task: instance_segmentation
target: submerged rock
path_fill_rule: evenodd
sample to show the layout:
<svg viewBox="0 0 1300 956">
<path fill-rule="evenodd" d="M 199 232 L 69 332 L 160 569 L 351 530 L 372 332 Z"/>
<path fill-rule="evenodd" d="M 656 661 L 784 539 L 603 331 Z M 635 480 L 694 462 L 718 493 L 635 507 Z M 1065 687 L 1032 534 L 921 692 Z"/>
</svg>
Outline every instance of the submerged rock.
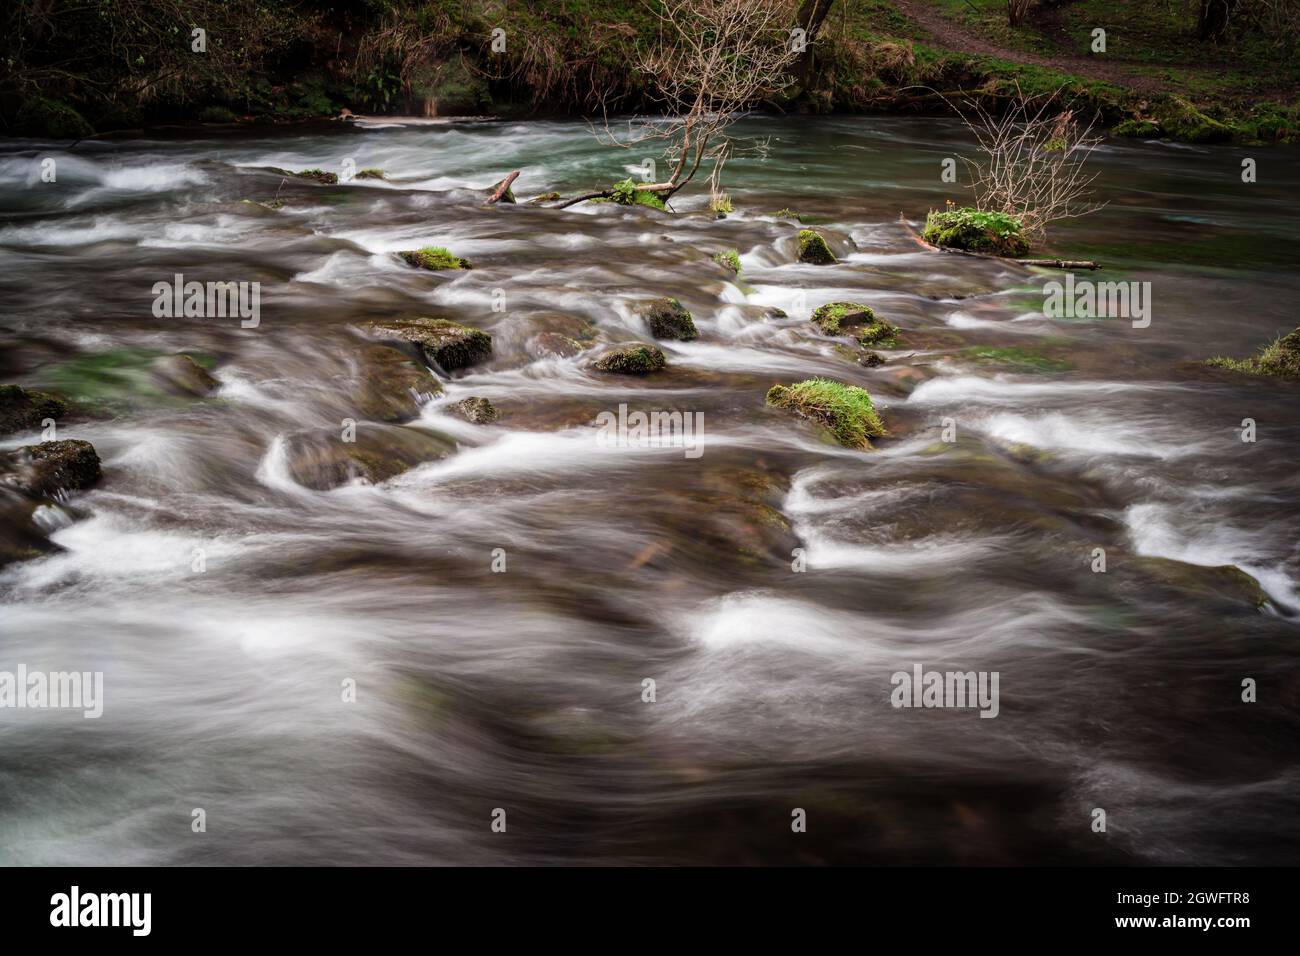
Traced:
<svg viewBox="0 0 1300 956">
<path fill-rule="evenodd" d="M 499 417 L 499 412 L 487 398 L 472 396 L 448 406 L 448 412 L 474 424 L 489 424 L 495 422 Z"/>
<path fill-rule="evenodd" d="M 377 423 L 362 423 L 356 428 L 354 441 L 344 441 L 337 430 L 324 430 L 299 433 L 288 437 L 285 447 L 287 469 L 294 480 L 305 487 L 320 491 L 328 490 L 358 479 L 373 483 L 385 481 L 421 463 L 438 460 L 454 452 L 456 446 L 449 440 L 421 430 Z"/>
<path fill-rule="evenodd" d="M 399 340 L 416 346 L 429 362 L 446 371 L 469 366 L 490 357 L 492 349 L 492 338 L 488 333 L 445 319 L 425 317 L 407 319 L 371 321 L 362 325 L 363 331 L 378 338 Z"/>
<path fill-rule="evenodd" d="M 56 396 L 45 392 L 25 389 L 16 384 L 0 385 L 0 434 L 39 428 L 45 419 L 58 419 L 67 413 L 67 405 Z"/>
<path fill-rule="evenodd" d="M 405 352 L 386 345 L 372 344 L 365 349 L 361 358 L 360 385 L 356 394 L 356 400 L 363 417 L 377 421 L 400 422 L 410 420 L 418 415 L 420 407 L 442 391 L 442 385 L 421 365 L 415 363 Z"/>
<path fill-rule="evenodd" d="M 201 366 L 197 364 L 191 356 L 184 354 L 177 354 L 157 358 L 151 366 L 157 380 L 165 389 L 174 393 L 193 396 L 205 396 L 216 390 L 219 386 L 217 379 Z"/>
<path fill-rule="evenodd" d="M 1160 557 L 1136 557 L 1128 559 L 1133 568 L 1156 579 L 1165 587 L 1200 599 L 1247 605 L 1262 610 L 1269 602 L 1269 598 L 1255 578 L 1234 565 L 1202 566 Z"/>
<path fill-rule="evenodd" d="M 803 263 L 816 264 L 835 264 L 838 260 L 832 252 L 821 234 L 812 229 L 803 229 L 798 232 L 798 260 Z"/>
<path fill-rule="evenodd" d="M 791 410 L 827 430 L 837 443 L 850 448 L 871 449 L 870 439 L 887 435 L 886 429 L 875 409 L 869 394 L 862 388 L 824 379 L 811 379 L 787 386 L 775 385 L 767 393 L 766 404 Z"/>
<path fill-rule="evenodd" d="M 408 265 L 432 271 L 461 270 L 473 269 L 473 265 L 469 260 L 459 257 L 442 247 L 425 247 L 417 250 L 401 251 L 397 253 Z"/>
<path fill-rule="evenodd" d="M 0 470 L 5 484 L 25 494 L 33 496 L 52 497 L 62 492 L 85 489 L 98 481 L 102 475 L 100 458 L 91 443 L 83 440 L 59 440 L 21 447 L 5 455 Z"/>
<path fill-rule="evenodd" d="M 637 306 L 637 311 L 645 320 L 652 335 L 658 339 L 687 341 L 697 339 L 698 333 L 692 315 L 677 299 L 664 297 L 641 303 Z"/>
<path fill-rule="evenodd" d="M 597 358 L 594 364 L 597 369 L 610 373 L 642 375 L 661 370 L 666 367 L 666 360 L 662 351 L 655 346 L 647 345 L 631 345 L 617 347 L 607 351 Z"/>
</svg>

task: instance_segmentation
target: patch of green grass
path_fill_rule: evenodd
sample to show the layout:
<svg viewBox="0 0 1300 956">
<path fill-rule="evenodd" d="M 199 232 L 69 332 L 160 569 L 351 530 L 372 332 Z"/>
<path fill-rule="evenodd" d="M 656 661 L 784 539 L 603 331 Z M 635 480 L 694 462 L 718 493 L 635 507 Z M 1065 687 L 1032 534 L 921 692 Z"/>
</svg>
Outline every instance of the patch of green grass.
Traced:
<svg viewBox="0 0 1300 956">
<path fill-rule="evenodd" d="M 1207 365 L 1224 368 L 1241 373 L 1259 375 L 1291 380 L 1300 379 L 1300 327 L 1286 336 L 1280 337 L 1262 348 L 1254 357 L 1243 359 L 1227 357 L 1216 357 L 1206 360 Z"/>
<path fill-rule="evenodd" d="M 473 269 L 472 263 L 465 259 L 455 255 L 443 247 L 425 247 L 417 250 L 399 252 L 398 255 L 410 265 L 416 267 L 434 271 L 464 269 Z"/>
<path fill-rule="evenodd" d="M 741 262 L 737 250 L 732 249 L 719 252 L 713 256 L 713 261 L 731 270 L 734 274 L 739 275 L 741 268 Z"/>
<path fill-rule="evenodd" d="M 1021 220 L 1007 213 L 982 211 L 971 208 L 951 208 L 944 212 L 932 211 L 928 214 L 922 235 L 925 240 L 935 246 L 1014 257 L 1025 256 L 1029 251 L 1029 243 L 1023 234 Z"/>
<path fill-rule="evenodd" d="M 887 430 L 875 409 L 869 393 L 865 389 L 826 379 L 816 378 L 789 385 L 775 385 L 768 392 L 765 400 L 768 405 L 791 410 L 826 429 L 839 444 L 849 448 L 868 449 L 872 447 L 869 439 L 887 435 Z"/>
</svg>

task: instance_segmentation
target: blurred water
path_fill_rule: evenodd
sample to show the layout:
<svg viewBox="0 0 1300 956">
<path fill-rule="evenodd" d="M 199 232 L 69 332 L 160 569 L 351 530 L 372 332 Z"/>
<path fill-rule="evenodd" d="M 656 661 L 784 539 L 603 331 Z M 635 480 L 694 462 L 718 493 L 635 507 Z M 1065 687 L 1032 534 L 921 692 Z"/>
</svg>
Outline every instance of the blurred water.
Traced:
<svg viewBox="0 0 1300 956">
<path fill-rule="evenodd" d="M 99 449 L 106 479 L 77 500 L 84 516 L 53 534 L 63 552 L 0 570 L 0 669 L 104 670 L 105 716 L 0 709 L 0 863 L 1295 863 L 1300 698 L 1295 649 L 1300 578 L 1297 387 L 1202 369 L 1203 356 L 1247 353 L 1296 324 L 1297 153 L 1113 141 L 1098 156 L 1103 211 L 1052 232 L 1056 251 L 1103 260 L 1103 278 L 1152 282 L 1153 322 L 1045 320 L 1040 311 L 1045 272 L 920 250 L 899 224 L 962 194 L 939 181 L 940 161 L 970 148 L 958 126 L 930 118 L 750 119 L 739 128 L 746 147 L 727 167 L 737 214 L 714 220 L 700 191 L 681 195 L 676 216 L 612 207 L 482 207 L 483 190 L 517 167 L 516 195 L 586 190 L 622 178 L 645 157 L 601 147 L 582 123 L 427 123 L 87 142 L 72 150 L 10 140 L 0 155 L 3 380 L 39 384 L 76 357 L 118 348 L 210 354 L 222 389 L 209 401 L 141 402 L 60 430 Z M 389 481 L 314 491 L 295 481 L 288 457 L 295 435 L 334 431 L 358 410 L 360 320 L 438 314 L 491 331 L 494 358 L 460 373 L 407 429 L 457 446 Z M 623 380 L 535 350 L 537 334 L 589 322 L 595 344 L 646 338 L 634 301 L 672 294 L 694 312 L 700 340 L 664 344 L 668 371 Z M 840 449 L 762 401 L 769 386 L 820 374 L 869 388 L 894 436 L 869 453 Z M 913 667 L 1000 672 L 1001 714 L 891 708 L 890 675 Z M 261 282 L 262 323 L 153 317 L 151 286 L 179 272 L 192 279 Z M 867 303 L 906 331 L 882 368 L 854 365 L 806 322 L 812 308 L 841 298 Z M 603 447 L 592 421 L 619 406 L 704 413 L 704 449 Z M 795 226 L 770 214 L 786 206 L 816 218 L 845 258 L 836 268 L 794 264 Z M 383 167 L 390 180 L 321 186 L 283 178 L 266 167 L 342 169 Z M 392 251 L 439 244 L 475 261 L 471 272 L 409 270 Z M 1233 563 L 1257 577 L 1272 601 L 1260 611 L 1203 569 Z M 445 412 L 467 394 L 488 397 L 503 413 L 498 425 L 470 426 Z M 1050 356 L 1052 366 L 988 364 L 971 347 L 1016 348 Z M 742 256 L 739 279 L 708 261 L 730 247 Z M 1244 155 L 1259 159 L 1260 183 L 1239 182 Z M 1259 682 L 1259 703 L 1240 703 L 1244 677 Z M 56 158 L 58 182 L 40 181 L 40 158 Z M 790 833 L 794 807 L 808 811 L 808 833 Z M 490 832 L 493 808 L 508 811 L 507 833 Z M 1107 549 L 1107 574 L 1089 570 L 1095 547 Z M 1108 833 L 1091 832 L 1095 807 L 1107 809 Z M 1258 442 L 1240 441 L 1242 419 L 1257 421 Z M 207 810 L 207 833 L 190 832 L 195 807 Z"/>
</svg>

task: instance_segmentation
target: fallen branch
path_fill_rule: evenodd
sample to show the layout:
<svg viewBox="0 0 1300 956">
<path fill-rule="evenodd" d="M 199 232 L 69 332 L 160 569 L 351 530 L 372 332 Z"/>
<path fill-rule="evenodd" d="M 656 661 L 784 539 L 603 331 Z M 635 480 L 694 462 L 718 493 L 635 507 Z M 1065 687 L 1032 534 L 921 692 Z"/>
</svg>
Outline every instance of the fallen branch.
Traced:
<svg viewBox="0 0 1300 956">
<path fill-rule="evenodd" d="M 486 200 L 484 204 L 494 204 L 500 201 L 503 196 L 509 191 L 511 186 L 514 181 L 520 174 L 520 170 L 515 170 L 502 180 L 492 195 Z"/>
<path fill-rule="evenodd" d="M 1032 266 L 1072 270 L 1076 269 L 1097 270 L 1102 267 L 1096 261 L 1084 260 L 1040 259 L 1024 259 L 958 249 L 935 246 L 922 238 L 900 212 L 899 222 L 915 242 L 923 248 L 932 251 L 990 259 L 1027 266 Z"/>
<path fill-rule="evenodd" d="M 569 200 L 566 200 L 545 208 L 562 209 L 583 202 L 599 198 L 612 198 L 615 194 L 615 189 L 609 188 L 604 190 L 582 195 Z M 675 192 L 678 186 L 671 182 L 663 183 L 641 183 L 634 186 L 636 191 L 657 192 Z"/>
</svg>

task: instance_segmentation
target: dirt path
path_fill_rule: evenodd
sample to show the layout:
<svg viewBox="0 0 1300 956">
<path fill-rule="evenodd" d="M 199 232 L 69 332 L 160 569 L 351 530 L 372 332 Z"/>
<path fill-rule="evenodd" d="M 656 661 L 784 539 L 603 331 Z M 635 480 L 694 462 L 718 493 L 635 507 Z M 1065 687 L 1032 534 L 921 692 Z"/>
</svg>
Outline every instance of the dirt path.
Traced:
<svg viewBox="0 0 1300 956">
<path fill-rule="evenodd" d="M 894 0 L 895 6 L 930 35 L 936 45 L 942 48 L 990 56 L 1025 65 L 1037 65 L 1149 93 L 1169 91 L 1169 87 L 1148 75 L 1131 72 L 1132 68 L 1123 62 L 1108 58 L 1072 55 L 1047 56 L 1000 46 L 979 35 L 975 30 L 947 17 L 927 0 Z"/>
</svg>

